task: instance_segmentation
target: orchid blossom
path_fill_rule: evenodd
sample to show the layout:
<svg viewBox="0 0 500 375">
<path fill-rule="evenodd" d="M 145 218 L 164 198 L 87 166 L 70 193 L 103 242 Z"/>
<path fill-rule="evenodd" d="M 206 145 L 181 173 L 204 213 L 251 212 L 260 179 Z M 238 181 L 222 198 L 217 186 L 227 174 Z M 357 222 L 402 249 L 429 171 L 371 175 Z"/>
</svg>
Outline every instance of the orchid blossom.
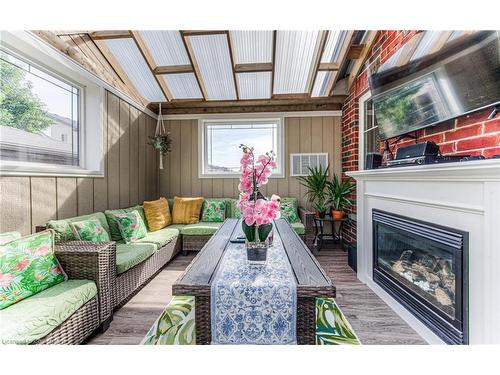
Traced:
<svg viewBox="0 0 500 375">
<path fill-rule="evenodd" d="M 271 151 L 264 155 L 260 155 L 256 161 L 253 153 L 254 149 L 244 145 L 240 145 L 243 151 L 243 155 L 240 161 L 240 180 L 238 188 L 240 192 L 238 204 L 242 214 L 242 217 L 246 225 L 251 226 L 255 224 L 257 226 L 270 224 L 271 220 L 281 217 L 279 207 L 280 197 L 274 194 L 269 201 L 258 197 L 258 189 L 267 183 L 273 169 L 277 167 L 275 160 L 275 154 Z"/>
</svg>

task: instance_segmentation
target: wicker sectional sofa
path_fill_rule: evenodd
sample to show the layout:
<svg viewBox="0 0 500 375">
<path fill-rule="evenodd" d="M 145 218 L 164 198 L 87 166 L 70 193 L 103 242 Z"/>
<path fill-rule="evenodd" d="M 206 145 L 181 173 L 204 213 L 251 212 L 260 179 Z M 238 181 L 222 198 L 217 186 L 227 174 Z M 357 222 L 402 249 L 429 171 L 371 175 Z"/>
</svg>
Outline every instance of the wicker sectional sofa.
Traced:
<svg viewBox="0 0 500 375">
<path fill-rule="evenodd" d="M 86 253 L 95 253 L 104 246 L 112 253 L 106 264 L 108 268 L 107 275 L 109 289 L 100 288 L 100 300 L 105 301 L 100 312 L 100 321 L 104 331 L 112 318 L 111 311 L 122 306 L 168 263 L 178 252 L 199 251 L 223 223 L 203 222 L 184 225 L 174 224 L 160 230 L 152 232 L 148 231 L 147 236 L 132 244 L 126 244 L 117 233 L 117 229 L 110 220 L 110 214 L 114 211 L 120 211 L 124 212 L 136 210 L 144 217 L 143 206 L 137 205 L 125 209 L 94 213 L 87 215 L 49 222 L 46 227 L 53 229 L 56 233 L 57 244 L 67 252 L 61 262 L 66 268 L 65 259 L 69 259 L 71 251 L 81 256 Z M 92 217 L 97 218 L 109 233 L 113 242 L 105 243 L 95 243 L 75 240 L 69 226 L 69 222 L 85 220 Z M 301 221 L 291 225 L 305 242 L 311 247 L 314 231 L 312 213 L 301 208 L 297 208 Z M 226 200 L 226 217 L 238 217 L 235 199 L 227 198 L 221 198 Z M 169 204 L 172 208 L 173 200 L 169 199 Z M 46 228 L 38 226 L 39 230 Z M 73 263 L 67 262 L 68 266 Z"/>
</svg>

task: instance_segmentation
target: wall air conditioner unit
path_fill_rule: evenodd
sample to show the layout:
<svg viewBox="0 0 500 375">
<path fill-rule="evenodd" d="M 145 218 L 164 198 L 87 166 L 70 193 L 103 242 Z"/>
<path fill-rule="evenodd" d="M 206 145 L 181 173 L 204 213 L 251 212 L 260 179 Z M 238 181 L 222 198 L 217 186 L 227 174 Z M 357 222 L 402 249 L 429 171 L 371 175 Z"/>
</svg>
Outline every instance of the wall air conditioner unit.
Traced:
<svg viewBox="0 0 500 375">
<path fill-rule="evenodd" d="M 291 153 L 290 156 L 290 176 L 294 177 L 299 176 L 305 176 L 309 175 L 309 167 L 312 168 L 322 166 L 325 170 L 328 165 L 328 153 Z"/>
</svg>

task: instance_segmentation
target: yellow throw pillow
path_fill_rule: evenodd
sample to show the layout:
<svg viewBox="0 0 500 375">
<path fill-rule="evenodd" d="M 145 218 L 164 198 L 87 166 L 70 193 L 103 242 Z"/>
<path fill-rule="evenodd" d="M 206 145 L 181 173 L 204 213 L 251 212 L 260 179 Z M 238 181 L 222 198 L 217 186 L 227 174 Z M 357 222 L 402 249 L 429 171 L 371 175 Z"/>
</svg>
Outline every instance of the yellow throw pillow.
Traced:
<svg viewBox="0 0 500 375">
<path fill-rule="evenodd" d="M 156 231 L 161 229 L 171 224 L 172 221 L 169 207 L 167 199 L 163 198 L 153 201 L 144 201 L 144 209 L 147 222 L 150 231 Z"/>
<path fill-rule="evenodd" d="M 173 224 L 194 224 L 199 222 L 200 214 L 204 199 L 202 197 L 192 198 L 186 198 L 174 197 L 174 200 L 172 214 L 172 220 Z"/>
</svg>

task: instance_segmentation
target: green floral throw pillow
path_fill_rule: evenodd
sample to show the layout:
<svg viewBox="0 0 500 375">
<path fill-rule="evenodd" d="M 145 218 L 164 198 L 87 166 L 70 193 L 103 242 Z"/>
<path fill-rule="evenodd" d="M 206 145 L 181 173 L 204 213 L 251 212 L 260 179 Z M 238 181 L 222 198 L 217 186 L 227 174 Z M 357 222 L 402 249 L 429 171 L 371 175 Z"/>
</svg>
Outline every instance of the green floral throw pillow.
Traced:
<svg viewBox="0 0 500 375">
<path fill-rule="evenodd" d="M 77 239 L 85 241 L 101 242 L 110 241 L 109 235 L 103 227 L 100 222 L 97 218 L 91 218 L 91 219 L 75 222 L 69 223 L 73 233 Z"/>
<path fill-rule="evenodd" d="M 295 203 L 293 200 L 288 200 L 285 198 L 280 201 L 280 209 L 281 217 L 286 219 L 287 220 L 291 223 L 298 222 L 300 221 Z"/>
<path fill-rule="evenodd" d="M 119 229 L 122 237 L 126 243 L 136 242 L 140 239 L 145 237 L 147 233 L 147 230 L 144 222 L 141 216 L 137 210 L 135 210 L 127 213 L 115 214 L 118 224 Z"/>
<path fill-rule="evenodd" d="M 203 204 L 202 219 L 201 221 L 206 222 L 223 222 L 225 219 L 225 201 L 221 199 L 205 199 Z"/>
<path fill-rule="evenodd" d="M 0 246 L 0 310 L 5 308 L 21 300 L 40 292 L 66 280 L 67 278 L 56 258 L 54 254 L 54 233 L 51 229 L 21 238 Z"/>
</svg>

